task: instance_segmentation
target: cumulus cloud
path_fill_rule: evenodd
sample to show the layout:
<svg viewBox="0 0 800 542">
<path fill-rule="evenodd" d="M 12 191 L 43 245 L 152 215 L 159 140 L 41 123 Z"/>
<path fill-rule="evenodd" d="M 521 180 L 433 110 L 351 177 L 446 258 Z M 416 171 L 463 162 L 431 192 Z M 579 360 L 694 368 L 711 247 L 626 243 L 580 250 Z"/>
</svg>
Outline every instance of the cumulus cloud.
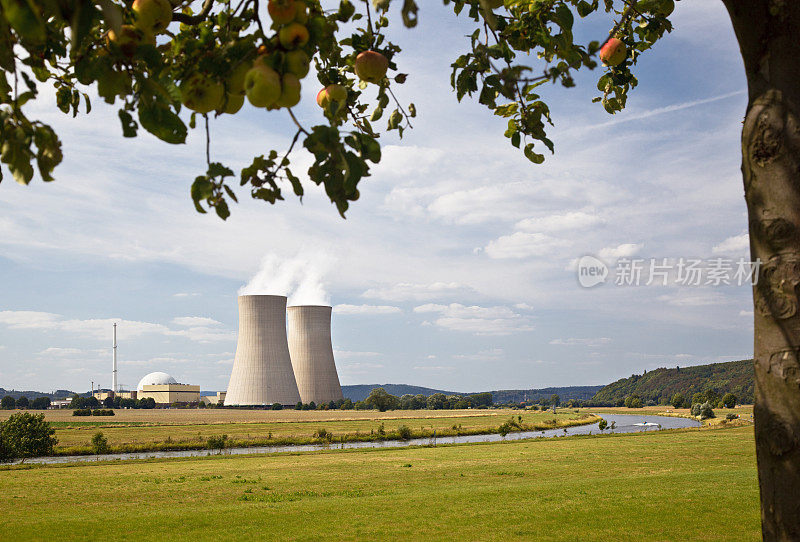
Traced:
<svg viewBox="0 0 800 542">
<path fill-rule="evenodd" d="M 198 326 L 175 330 L 161 324 L 116 318 L 96 319 L 65 319 L 62 315 L 51 313 L 31 311 L 0 311 L 0 324 L 5 324 L 8 328 L 18 330 L 29 330 L 58 331 L 100 339 L 109 339 L 112 335 L 112 327 L 115 322 L 119 339 L 133 338 L 148 334 L 155 334 L 165 336 L 181 336 L 193 341 L 204 342 L 231 340 L 234 336 L 233 332 L 217 329 L 212 329 L 205 326 Z"/>
<path fill-rule="evenodd" d="M 399 302 L 406 301 L 421 301 L 446 297 L 452 297 L 458 295 L 462 295 L 472 290 L 466 286 L 455 282 L 435 282 L 426 284 L 400 283 L 389 286 L 368 289 L 362 295 L 362 297 L 380 299 L 387 301 Z"/>
<path fill-rule="evenodd" d="M 484 250 L 491 259 L 518 259 L 532 257 L 541 257 L 546 256 L 557 257 L 562 249 L 572 245 L 570 241 L 553 237 L 540 233 L 516 232 L 510 235 L 503 236 L 488 243 Z"/>
<path fill-rule="evenodd" d="M 717 254 L 739 256 L 745 255 L 749 253 L 749 235 L 746 233 L 739 235 L 730 237 L 726 239 L 712 248 L 712 253 Z"/>
<path fill-rule="evenodd" d="M 620 258 L 628 258 L 634 256 L 643 248 L 644 244 L 625 243 L 627 244 L 621 244 L 614 247 L 605 247 L 599 251 L 598 256 L 603 259 L 614 260 Z"/>
<path fill-rule="evenodd" d="M 507 335 L 518 332 L 530 331 L 534 328 L 527 319 L 505 306 L 484 307 L 478 306 L 467 306 L 456 303 L 447 305 L 435 304 L 427 304 L 415 307 L 414 312 L 422 314 L 429 313 L 440 315 L 431 324 L 450 330 L 474 333 L 478 335 Z"/>
<path fill-rule="evenodd" d="M 604 220 L 599 216 L 595 214 L 582 211 L 576 211 L 560 214 L 552 214 L 544 216 L 527 218 L 520 221 L 514 226 L 517 230 L 534 233 L 541 232 L 554 232 L 583 229 L 603 224 Z"/>
<path fill-rule="evenodd" d="M 372 315 L 395 314 L 403 312 L 399 307 L 384 305 L 368 305 L 364 304 L 360 305 L 344 304 L 333 306 L 333 312 L 337 314 L 350 315 Z"/>
</svg>

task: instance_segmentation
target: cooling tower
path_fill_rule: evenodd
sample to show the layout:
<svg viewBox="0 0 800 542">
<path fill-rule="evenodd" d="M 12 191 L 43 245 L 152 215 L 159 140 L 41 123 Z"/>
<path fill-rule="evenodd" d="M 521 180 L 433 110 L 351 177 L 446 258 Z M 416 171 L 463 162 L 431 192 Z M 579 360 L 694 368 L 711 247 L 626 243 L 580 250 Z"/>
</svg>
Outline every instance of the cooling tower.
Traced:
<svg viewBox="0 0 800 542">
<path fill-rule="evenodd" d="M 224 403 L 226 405 L 270 405 L 276 403 L 287 405 L 295 405 L 300 399 L 287 344 L 286 323 L 286 297 L 269 295 L 244 295 L 238 297 L 239 311 L 239 331 L 237 349 L 231 376 Z"/>
<path fill-rule="evenodd" d="M 288 323 L 289 350 L 300 395 L 303 402 L 320 404 L 343 399 L 332 350 L 331 335 L 331 306 L 292 306 L 287 309 Z"/>
</svg>

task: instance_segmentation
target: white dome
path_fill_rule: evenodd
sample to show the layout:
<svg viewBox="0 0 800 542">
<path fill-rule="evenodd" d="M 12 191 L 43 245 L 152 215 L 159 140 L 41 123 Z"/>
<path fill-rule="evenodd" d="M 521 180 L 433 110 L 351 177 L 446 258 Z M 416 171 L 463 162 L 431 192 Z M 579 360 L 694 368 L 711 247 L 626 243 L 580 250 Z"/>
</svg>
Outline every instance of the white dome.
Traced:
<svg viewBox="0 0 800 542">
<path fill-rule="evenodd" d="M 143 391 L 143 386 L 148 385 L 156 385 L 177 384 L 176 380 L 168 374 L 163 372 L 152 372 L 143 377 L 139 382 L 137 386 L 137 391 Z"/>
</svg>

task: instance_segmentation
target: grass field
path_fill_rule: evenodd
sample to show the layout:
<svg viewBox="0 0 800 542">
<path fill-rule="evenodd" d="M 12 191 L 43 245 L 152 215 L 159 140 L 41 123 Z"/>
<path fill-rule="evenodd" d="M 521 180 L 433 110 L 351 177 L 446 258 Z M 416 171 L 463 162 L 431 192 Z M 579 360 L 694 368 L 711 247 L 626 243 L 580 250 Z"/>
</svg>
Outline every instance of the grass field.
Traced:
<svg viewBox="0 0 800 542">
<path fill-rule="evenodd" d="M 431 410 L 378 412 L 374 411 L 276 411 L 193 409 L 189 410 L 117 410 L 115 417 L 72 417 L 70 411 L 46 411 L 46 418 L 54 425 L 59 443 L 55 452 L 62 454 L 91 453 L 89 444 L 93 434 L 100 430 L 108 440 L 112 451 L 138 451 L 164 449 L 203 448 L 210 436 L 227 435 L 235 446 L 302 443 L 314 442 L 316 432 L 321 429 L 333 434 L 333 439 L 364 440 L 376 438 L 381 426 L 389 438 L 402 425 L 409 426 L 413 436 L 427 436 L 435 431 L 439 436 L 496 432 L 498 427 L 513 416 L 523 427 L 534 430 L 572 425 L 589 422 L 590 418 L 578 419 L 587 414 L 561 408 L 557 413 L 513 410 Z"/>
<path fill-rule="evenodd" d="M 1 540 L 42 539 L 209 540 L 274 539 L 312 540 L 335 539 L 590 540 L 756 540 L 760 537 L 757 481 L 752 426 L 698 431 L 675 431 L 387 450 L 339 451 L 269 456 L 234 456 L 59 466 L 7 467 L 0 469 L 0 488 L 4 502 L 0 533 Z"/>
</svg>

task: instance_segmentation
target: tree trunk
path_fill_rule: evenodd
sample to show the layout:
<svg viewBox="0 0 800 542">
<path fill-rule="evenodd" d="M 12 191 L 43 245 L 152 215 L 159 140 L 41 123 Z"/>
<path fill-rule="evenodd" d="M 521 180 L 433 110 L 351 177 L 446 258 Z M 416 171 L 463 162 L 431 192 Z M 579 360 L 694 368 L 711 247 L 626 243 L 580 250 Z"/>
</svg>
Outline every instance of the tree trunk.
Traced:
<svg viewBox="0 0 800 542">
<path fill-rule="evenodd" d="M 761 502 L 763 540 L 800 540 L 800 313 L 798 309 L 798 289 L 800 285 L 800 114 L 800 3 L 796 0 L 723 0 L 731 18 L 744 61 L 748 85 L 749 97 L 742 138 L 744 191 L 748 210 L 751 258 L 762 262 L 757 284 L 753 287 L 754 303 L 755 435 Z"/>
</svg>

